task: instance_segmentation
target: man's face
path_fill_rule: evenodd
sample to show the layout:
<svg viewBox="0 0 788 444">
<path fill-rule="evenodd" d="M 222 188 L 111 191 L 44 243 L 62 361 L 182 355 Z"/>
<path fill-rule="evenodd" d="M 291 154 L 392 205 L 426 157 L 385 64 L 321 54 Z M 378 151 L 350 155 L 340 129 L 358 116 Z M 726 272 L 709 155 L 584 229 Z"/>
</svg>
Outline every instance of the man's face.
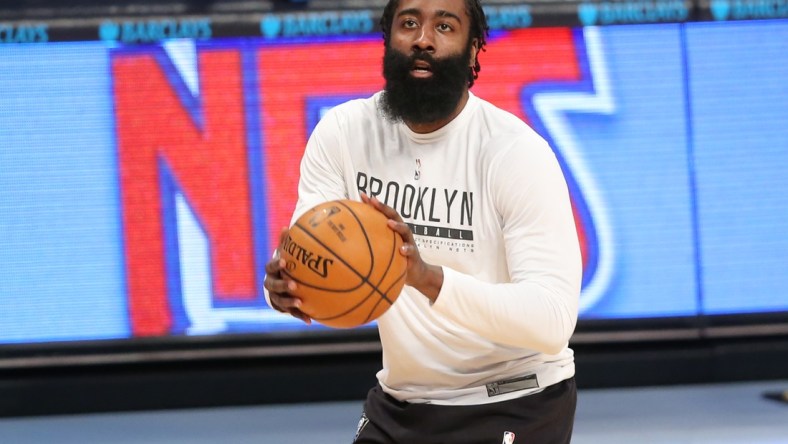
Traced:
<svg viewBox="0 0 788 444">
<path fill-rule="evenodd" d="M 384 75 L 386 82 L 383 105 L 384 111 L 390 118 L 415 123 L 431 123 L 447 117 L 452 114 L 466 91 L 470 68 L 475 63 L 476 43 L 469 40 L 470 18 L 467 13 L 464 0 L 402 0 L 394 14 L 389 42 L 384 57 Z"/>
</svg>

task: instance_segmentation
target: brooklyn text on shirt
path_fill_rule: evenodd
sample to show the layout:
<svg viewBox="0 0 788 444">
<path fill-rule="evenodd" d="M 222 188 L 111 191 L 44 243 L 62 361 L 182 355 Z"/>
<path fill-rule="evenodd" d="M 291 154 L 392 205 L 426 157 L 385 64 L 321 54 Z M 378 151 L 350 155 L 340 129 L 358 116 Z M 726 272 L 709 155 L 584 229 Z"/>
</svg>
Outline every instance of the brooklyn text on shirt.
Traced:
<svg viewBox="0 0 788 444">
<path fill-rule="evenodd" d="M 416 186 L 409 183 L 402 183 L 392 180 L 382 179 L 363 172 L 358 172 L 356 184 L 359 191 L 379 200 L 397 211 L 417 238 L 417 247 L 458 252 L 474 252 L 473 218 L 474 208 L 474 195 L 473 191 L 425 186 Z"/>
</svg>

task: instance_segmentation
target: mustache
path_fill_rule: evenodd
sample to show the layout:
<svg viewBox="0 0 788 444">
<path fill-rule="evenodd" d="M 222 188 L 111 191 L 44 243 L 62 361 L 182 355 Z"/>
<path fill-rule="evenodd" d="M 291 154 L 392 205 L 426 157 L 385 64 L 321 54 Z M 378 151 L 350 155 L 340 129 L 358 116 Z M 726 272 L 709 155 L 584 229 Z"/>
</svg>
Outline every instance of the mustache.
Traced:
<svg viewBox="0 0 788 444">
<path fill-rule="evenodd" d="M 430 54 L 430 53 L 420 49 L 416 49 L 414 53 L 408 56 L 408 61 L 412 64 L 418 61 L 424 61 L 430 64 L 430 65 L 434 65 L 436 61 L 436 58 Z"/>
</svg>

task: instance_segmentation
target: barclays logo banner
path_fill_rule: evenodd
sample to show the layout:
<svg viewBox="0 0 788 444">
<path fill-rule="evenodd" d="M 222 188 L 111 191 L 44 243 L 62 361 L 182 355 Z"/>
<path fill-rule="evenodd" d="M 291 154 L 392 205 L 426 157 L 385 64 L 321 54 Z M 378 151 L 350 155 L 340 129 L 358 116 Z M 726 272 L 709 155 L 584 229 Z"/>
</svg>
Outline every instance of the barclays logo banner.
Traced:
<svg viewBox="0 0 788 444">
<path fill-rule="evenodd" d="M 171 19 L 154 19 L 133 21 L 131 20 L 118 22 L 109 20 L 102 22 L 98 29 L 98 37 L 104 41 L 118 41 L 124 43 L 154 43 L 169 39 L 210 39 L 213 35 L 210 18 L 182 19 Z"/>
<path fill-rule="evenodd" d="M 712 0 L 709 6 L 712 18 L 719 21 L 730 20 L 764 19 L 783 18 L 788 17 L 788 0 Z"/>
<path fill-rule="evenodd" d="M 43 23 L 24 24 L 0 23 L 0 44 L 5 43 L 43 43 L 49 41 L 48 25 Z"/>
<path fill-rule="evenodd" d="M 490 30 L 501 30 L 526 28 L 532 25 L 533 20 L 531 12 L 530 6 L 526 5 L 507 5 L 503 6 L 485 6 L 484 10 Z"/>
<path fill-rule="evenodd" d="M 668 1 L 649 1 L 582 3 L 578 5 L 578 19 L 583 26 L 646 23 L 677 22 L 682 22 L 689 19 L 691 4 L 680 0 L 672 0 Z"/>
<path fill-rule="evenodd" d="M 375 14 L 370 10 L 359 10 L 361 11 L 300 13 L 286 14 L 266 14 L 260 21 L 260 31 L 263 37 L 268 39 L 313 36 L 329 36 L 351 34 L 363 34 L 371 32 L 375 29 L 376 21 Z"/>
</svg>

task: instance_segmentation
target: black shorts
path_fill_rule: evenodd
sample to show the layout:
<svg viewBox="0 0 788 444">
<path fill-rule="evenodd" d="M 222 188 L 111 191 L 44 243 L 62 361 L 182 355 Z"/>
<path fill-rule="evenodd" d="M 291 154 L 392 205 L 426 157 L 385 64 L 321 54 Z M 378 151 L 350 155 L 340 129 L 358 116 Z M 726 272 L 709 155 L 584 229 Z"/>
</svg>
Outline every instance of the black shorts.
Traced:
<svg viewBox="0 0 788 444">
<path fill-rule="evenodd" d="M 561 444 L 570 443 L 573 428 L 577 397 L 575 379 L 571 378 L 548 387 L 539 393 L 510 400 L 486 404 L 454 406 L 430 404 L 415 404 L 397 401 L 377 386 L 370 390 L 364 405 L 364 412 L 359 423 L 355 444 L 533 444 Z"/>
</svg>

